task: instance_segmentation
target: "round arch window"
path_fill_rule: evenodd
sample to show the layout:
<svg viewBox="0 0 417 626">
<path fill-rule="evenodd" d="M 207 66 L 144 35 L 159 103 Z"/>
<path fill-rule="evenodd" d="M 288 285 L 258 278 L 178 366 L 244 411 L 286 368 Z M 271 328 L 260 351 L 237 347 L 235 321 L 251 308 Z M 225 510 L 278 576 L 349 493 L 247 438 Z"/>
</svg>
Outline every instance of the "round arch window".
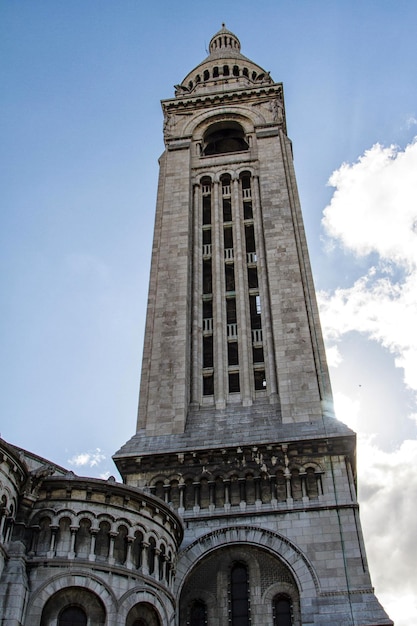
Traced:
<svg viewBox="0 0 417 626">
<path fill-rule="evenodd" d="M 203 155 L 206 156 L 248 150 L 249 146 L 245 136 L 244 130 L 240 124 L 233 121 L 227 122 L 218 122 L 209 127 L 204 136 L 204 142 Z"/>
</svg>

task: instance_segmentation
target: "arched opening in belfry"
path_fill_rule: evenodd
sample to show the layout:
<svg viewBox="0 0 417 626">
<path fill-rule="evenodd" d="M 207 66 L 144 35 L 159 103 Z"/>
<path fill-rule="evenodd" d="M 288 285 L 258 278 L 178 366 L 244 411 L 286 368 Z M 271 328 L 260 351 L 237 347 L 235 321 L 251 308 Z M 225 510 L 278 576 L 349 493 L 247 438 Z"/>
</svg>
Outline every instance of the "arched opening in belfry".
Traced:
<svg viewBox="0 0 417 626">
<path fill-rule="evenodd" d="M 226 121 L 224 122 L 218 122 L 210 126 L 204 135 L 203 150 L 203 155 L 206 156 L 248 150 L 249 146 L 245 136 L 244 130 L 240 124 L 234 121 Z"/>
<path fill-rule="evenodd" d="M 253 614 L 255 610 L 256 623 L 278 626 L 301 626 L 299 590 L 295 579 L 288 566 L 276 555 L 269 553 L 260 546 L 250 546 L 243 544 L 230 544 L 220 547 L 201 559 L 189 572 L 182 588 L 179 601 L 179 624 L 186 626 L 202 626 L 206 624 L 229 624 L 233 626 L 248 626 L 253 620 Z"/>
</svg>

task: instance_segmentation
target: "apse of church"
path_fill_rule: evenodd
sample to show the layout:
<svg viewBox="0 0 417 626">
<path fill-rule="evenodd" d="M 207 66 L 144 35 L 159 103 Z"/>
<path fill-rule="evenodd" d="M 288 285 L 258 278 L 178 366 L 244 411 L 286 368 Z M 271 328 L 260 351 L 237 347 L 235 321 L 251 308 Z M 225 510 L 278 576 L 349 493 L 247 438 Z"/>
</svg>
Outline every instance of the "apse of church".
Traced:
<svg viewBox="0 0 417 626">
<path fill-rule="evenodd" d="M 291 142 L 287 135 L 283 87 L 258 65 L 242 55 L 239 39 L 223 25 L 210 41 L 208 57 L 175 86 L 175 97 L 162 101 L 165 148 L 161 160 L 136 434 L 113 456 L 125 484 L 76 477 L 36 456 L 3 443 L 2 466 L 4 491 L 2 522 L 0 615 L 8 626 L 26 625 L 227 626 L 388 626 L 392 623 L 373 594 L 356 499 L 355 433 L 334 418 L 332 395 L 294 171 Z"/>
</svg>

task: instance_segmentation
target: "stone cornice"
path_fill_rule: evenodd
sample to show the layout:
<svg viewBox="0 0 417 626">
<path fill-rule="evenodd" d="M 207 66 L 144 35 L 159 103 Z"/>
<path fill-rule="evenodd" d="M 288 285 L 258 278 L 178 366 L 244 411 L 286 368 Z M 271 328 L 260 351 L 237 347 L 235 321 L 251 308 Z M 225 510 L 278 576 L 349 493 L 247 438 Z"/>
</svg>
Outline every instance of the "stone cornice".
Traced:
<svg viewBox="0 0 417 626">
<path fill-rule="evenodd" d="M 221 91 L 193 96 L 187 96 L 180 98 L 161 100 L 162 107 L 165 113 L 169 113 L 174 112 L 178 114 L 186 114 L 194 110 L 204 108 L 216 106 L 223 106 L 226 104 L 249 102 L 255 100 L 259 101 L 260 98 L 265 98 L 265 102 L 273 97 L 279 98 L 284 108 L 283 91 L 282 83 L 273 83 L 275 84 L 262 86 L 254 89 L 239 89 L 228 91 Z"/>
<path fill-rule="evenodd" d="M 190 462 L 194 467 L 199 459 L 204 464 L 211 461 L 205 460 L 211 457 L 225 457 L 240 455 L 244 455 L 246 451 L 257 451 L 264 453 L 269 457 L 276 456 L 277 460 L 287 454 L 290 459 L 303 456 L 314 457 L 322 457 L 328 455 L 346 455 L 354 458 L 356 446 L 356 435 L 352 434 L 338 437 L 330 436 L 323 438 L 304 440 L 299 440 L 295 442 L 282 442 L 260 443 L 250 446 L 243 444 L 239 446 L 224 446 L 217 448 L 196 448 L 175 452 L 166 451 L 159 454 L 153 450 L 151 454 L 127 454 L 120 458 L 113 458 L 123 474 L 128 471 L 132 471 L 140 467 L 142 471 L 160 466 L 167 466 L 186 465 Z"/>
</svg>

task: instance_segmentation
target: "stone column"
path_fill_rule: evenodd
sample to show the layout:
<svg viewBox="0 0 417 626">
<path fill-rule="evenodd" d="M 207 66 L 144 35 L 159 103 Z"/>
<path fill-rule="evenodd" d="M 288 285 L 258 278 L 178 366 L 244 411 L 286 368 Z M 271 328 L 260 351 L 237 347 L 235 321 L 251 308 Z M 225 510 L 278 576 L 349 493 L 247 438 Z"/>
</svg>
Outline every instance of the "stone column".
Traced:
<svg viewBox="0 0 417 626">
<path fill-rule="evenodd" d="M 287 467 L 284 472 L 286 483 L 286 487 L 287 501 L 288 503 L 292 503 L 293 501 L 291 487 L 291 474 Z"/>
<path fill-rule="evenodd" d="M 51 533 L 50 549 L 47 553 L 47 558 L 52 558 L 55 556 L 56 544 L 56 540 L 57 534 L 59 527 L 58 525 L 50 525 Z"/>
<path fill-rule="evenodd" d="M 75 546 L 76 534 L 79 528 L 78 526 L 70 526 L 71 537 L 70 548 L 68 555 L 69 560 L 70 559 L 74 559 L 75 557 Z"/>
<path fill-rule="evenodd" d="M 224 506 L 225 510 L 229 510 L 231 505 L 230 504 L 230 479 L 225 479 L 224 482 Z"/>
<path fill-rule="evenodd" d="M 149 575 L 149 545 L 151 545 L 147 542 L 143 541 L 142 544 L 142 556 L 141 560 L 142 566 L 142 573 L 146 575 Z"/>
<path fill-rule="evenodd" d="M 132 554 L 132 547 L 134 539 L 134 537 L 128 536 L 127 537 L 127 552 L 126 556 L 125 565 L 128 569 L 133 569 Z"/>
<path fill-rule="evenodd" d="M 273 475 L 269 475 L 270 487 L 271 500 L 271 504 L 272 506 L 276 506 L 277 502 L 276 481 L 276 477 Z"/>
<path fill-rule="evenodd" d="M 271 307 L 269 295 L 269 288 L 267 278 L 268 272 L 266 264 L 266 260 L 264 240 L 262 210 L 260 201 L 259 184 L 259 178 L 255 175 L 252 179 L 253 202 L 254 228 L 257 254 L 258 278 L 260 289 L 261 304 L 262 326 L 264 353 L 267 383 L 267 392 L 270 397 L 272 402 L 278 402 L 278 387 L 277 382 L 271 319 Z"/>
<path fill-rule="evenodd" d="M 240 509 L 245 509 L 247 504 L 246 499 L 246 478 L 240 478 L 238 479 L 239 483 L 240 505 Z"/>
<path fill-rule="evenodd" d="M 153 575 L 158 581 L 159 577 L 159 557 L 161 553 L 160 549 L 159 549 L 155 547 L 154 556 L 153 573 Z"/>
<path fill-rule="evenodd" d="M 184 482 L 179 482 L 179 487 L 178 485 L 179 491 L 179 504 L 178 513 L 181 515 L 184 511 L 184 496 L 185 486 Z"/>
<path fill-rule="evenodd" d="M 115 562 L 114 553 L 114 549 L 115 537 L 116 539 L 118 533 L 115 531 L 110 531 L 109 536 L 110 537 L 109 552 L 108 560 L 109 564 L 114 564 Z"/>
<path fill-rule="evenodd" d="M 226 384 L 225 363 L 226 323 L 224 309 L 224 260 L 222 204 L 222 198 L 219 192 L 220 185 L 217 180 L 213 186 L 212 219 L 212 232 L 213 246 L 212 250 L 213 294 L 213 315 L 214 319 L 213 328 L 213 337 L 214 359 L 215 369 L 214 374 L 215 398 L 216 408 L 225 408 L 226 404 L 225 394 Z"/>
<path fill-rule="evenodd" d="M 88 560 L 94 562 L 96 559 L 95 551 L 96 543 L 96 539 L 99 529 L 95 527 L 94 528 L 90 528 L 91 539 L 90 546 L 90 553 L 88 557 Z"/>
<path fill-rule="evenodd" d="M 215 508 L 215 481 L 208 481 L 209 493 L 209 510 L 214 510 Z"/>
<path fill-rule="evenodd" d="M 246 247 L 242 231 L 244 224 L 241 215 L 239 187 L 239 180 L 235 178 L 232 182 L 233 190 L 232 212 L 234 229 L 234 248 L 236 292 L 236 302 L 238 326 L 238 343 L 240 354 L 239 362 L 240 382 L 240 393 L 243 405 L 249 407 L 252 403 L 251 378 L 249 365 L 252 360 L 250 357 L 251 335 L 251 330 L 248 326 L 248 314 L 249 308 L 247 282 L 247 276 Z"/>
<path fill-rule="evenodd" d="M 164 484 L 163 489 L 164 487 L 164 500 L 166 504 L 168 504 L 170 500 L 170 484 L 168 483 L 169 484 Z"/>
<path fill-rule="evenodd" d="M 199 358 L 199 354 L 202 350 L 201 343 L 201 335 L 200 331 L 201 325 L 201 291 L 202 255 L 201 250 L 202 246 L 201 241 L 202 240 L 199 216 L 201 211 L 202 198 L 200 185 L 195 183 L 193 193 L 193 237 L 194 241 L 193 272 L 192 303 L 192 360 L 191 403 L 196 405 L 200 402 L 201 374 L 201 362 Z"/>
<path fill-rule="evenodd" d="M 194 513 L 198 513 L 200 510 L 200 483 L 198 482 L 193 482 L 194 494 L 194 508 L 193 506 Z"/>
<path fill-rule="evenodd" d="M 309 498 L 307 493 L 306 476 L 306 472 L 304 471 L 300 471 L 299 476 L 300 476 L 302 492 L 302 501 L 304 502 L 308 502 Z"/>
</svg>

